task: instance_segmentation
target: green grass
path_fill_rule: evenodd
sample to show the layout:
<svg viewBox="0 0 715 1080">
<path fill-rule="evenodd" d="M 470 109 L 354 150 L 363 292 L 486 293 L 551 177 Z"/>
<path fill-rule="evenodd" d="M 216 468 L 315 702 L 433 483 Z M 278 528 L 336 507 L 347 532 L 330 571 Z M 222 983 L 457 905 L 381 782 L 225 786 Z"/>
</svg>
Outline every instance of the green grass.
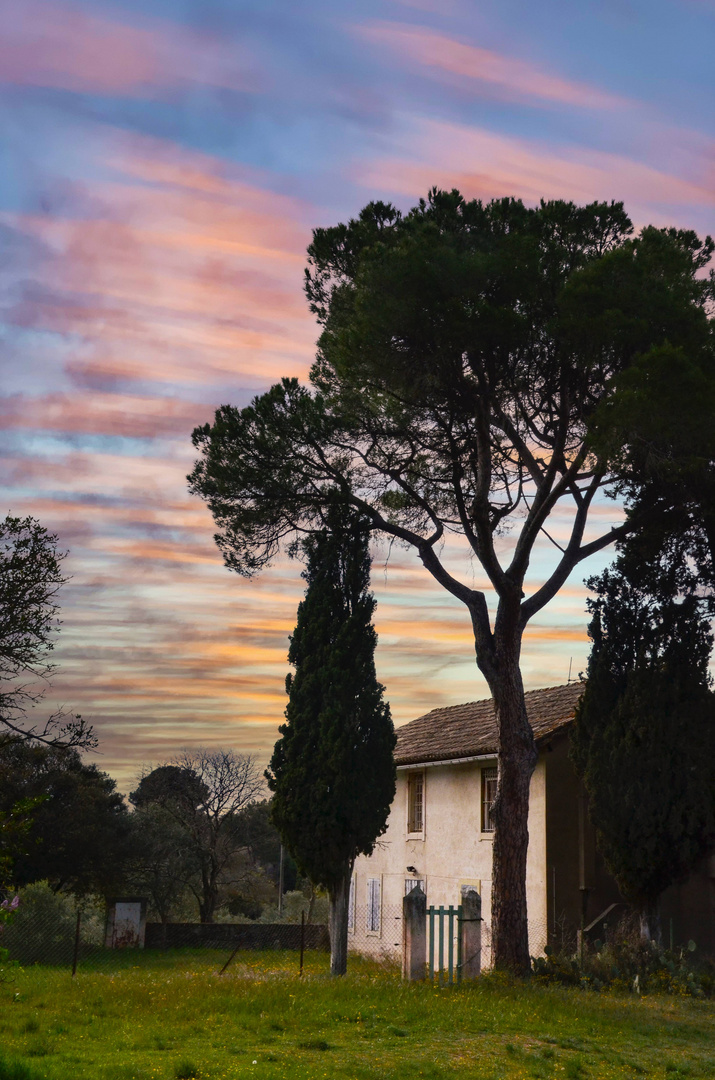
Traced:
<svg viewBox="0 0 715 1080">
<path fill-rule="evenodd" d="M 216 975 L 227 954 L 202 951 L 124 957 L 112 973 L 82 970 L 73 981 L 66 970 L 35 967 L 18 973 L 14 984 L 0 987 L 0 1080 L 216 1080 L 220 1078 L 390 1080 L 406 1078 L 492 1080 L 523 1078 L 578 1080 L 711 1078 L 715 1076 L 715 1007 L 709 1002 L 653 996 L 643 999 L 552 987 L 524 986 L 488 976 L 471 986 L 444 988 L 402 984 L 397 973 L 368 962 L 351 961 L 351 973 L 343 980 L 329 980 L 326 955 L 308 954 L 304 979 L 297 977 L 297 957 L 288 953 L 241 953 L 223 977 Z"/>
</svg>

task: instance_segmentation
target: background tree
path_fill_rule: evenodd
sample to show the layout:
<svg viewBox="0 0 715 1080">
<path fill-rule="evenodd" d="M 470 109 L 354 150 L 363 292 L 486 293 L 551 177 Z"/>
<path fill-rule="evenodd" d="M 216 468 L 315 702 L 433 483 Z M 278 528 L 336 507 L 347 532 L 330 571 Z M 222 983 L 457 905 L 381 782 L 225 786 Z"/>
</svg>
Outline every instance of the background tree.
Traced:
<svg viewBox="0 0 715 1080">
<path fill-rule="evenodd" d="M 276 899 L 279 887 L 281 851 L 283 847 L 283 885 L 284 893 L 298 889 L 299 877 L 296 863 L 290 853 L 282 845 L 281 836 L 271 817 L 272 799 L 265 799 L 248 807 L 240 813 L 238 821 L 239 830 L 247 854 L 253 866 L 262 872 L 275 887 Z M 240 913 L 241 896 L 237 895 L 232 903 L 236 913 Z M 251 890 L 251 895 L 244 897 L 255 910 L 254 890 Z"/>
<path fill-rule="evenodd" d="M 592 438 L 619 477 L 618 489 L 632 515 L 650 523 L 639 540 L 638 560 L 652 565 L 656 562 L 678 571 L 678 588 L 710 597 L 711 610 L 715 601 L 715 343 L 712 333 L 699 346 L 686 351 L 667 344 L 636 362 L 616 378 L 616 392 L 597 409 L 591 424 Z M 657 529 L 651 524 L 655 518 L 659 523 Z"/>
<path fill-rule="evenodd" d="M 33 517 L 19 518 L 8 515 L 0 523 L 0 722 L 6 733 L 18 738 L 74 746 L 91 747 L 97 745 L 91 730 L 79 717 L 59 711 L 38 725 L 26 726 L 27 711 L 40 703 L 54 666 L 49 659 L 59 627 L 57 595 L 66 578 L 62 575 L 61 564 L 67 553 L 58 550 L 58 536 L 50 533 Z"/>
<path fill-rule="evenodd" d="M 130 800 L 140 811 L 151 806 L 162 810 L 181 840 L 181 852 L 187 872 L 186 884 L 196 896 L 201 923 L 211 923 L 220 901 L 221 889 L 234 885 L 245 877 L 245 861 L 241 857 L 243 840 L 239 826 L 239 812 L 254 802 L 263 792 L 263 783 L 254 759 L 228 750 L 197 749 L 183 751 L 174 761 L 151 771 L 142 778 L 136 790 L 129 795 Z"/>
<path fill-rule="evenodd" d="M 196 880 L 198 868 L 194 852 L 187 849 L 185 832 L 168 809 L 159 802 L 147 802 L 136 808 L 132 818 L 132 851 L 126 867 L 126 891 L 145 895 L 161 923 L 166 923 L 182 908 L 189 892 L 189 882 Z"/>
<path fill-rule="evenodd" d="M 589 630 L 593 642 L 586 687 L 572 731 L 572 758 L 588 792 L 590 815 L 596 828 L 599 847 L 625 898 L 639 909 L 644 937 L 659 933 L 658 898 L 668 886 L 686 878 L 700 859 L 715 846 L 715 697 L 710 688 L 708 662 L 714 638 L 695 596 L 678 597 L 677 572 L 655 574 L 634 560 L 635 552 L 626 548 L 615 567 L 589 583 L 598 595 L 588 603 L 593 616 Z"/>
<path fill-rule="evenodd" d="M 13 881 L 13 867 L 15 858 L 27 849 L 27 834 L 32 823 L 32 814 L 41 799 L 21 799 L 7 810 L 0 810 L 0 900 L 6 901 L 5 890 L 11 886 Z"/>
<path fill-rule="evenodd" d="M 267 777 L 273 793 L 272 817 L 303 874 L 328 891 L 330 906 L 331 974 L 340 976 L 346 972 L 349 892 L 354 860 L 358 854 L 369 854 L 384 830 L 395 791 L 394 730 L 381 685 L 377 682 L 374 661 L 377 636 L 371 621 L 376 602 L 369 592 L 369 525 L 349 508 L 332 506 L 326 514 L 326 528 L 304 541 L 306 594 L 298 609 L 297 623 L 287 655 L 296 672 L 285 680 L 289 701 Z"/>
<path fill-rule="evenodd" d="M 530 969 L 526 899 L 529 787 L 537 753 L 525 706 L 519 655 L 525 626 L 555 596 L 577 564 L 641 524 L 638 515 L 587 540 L 586 526 L 594 499 L 617 478 L 591 440 L 589 424 L 598 405 L 610 396 L 616 375 L 668 343 L 690 356 L 703 348 L 711 333 L 706 307 L 714 285 L 699 276 L 714 247 L 689 232 L 646 228 L 636 238 L 621 204 L 549 202 L 532 209 L 515 200 L 465 202 L 458 192 L 434 192 L 404 217 L 392 206 L 372 202 L 349 224 L 314 231 L 305 289 L 322 329 L 310 390 L 286 379 L 241 411 L 226 405 L 193 438 L 201 456 L 190 478 L 190 489 L 207 500 L 218 527 L 217 540 L 228 568 L 249 576 L 262 569 L 298 530 L 322 528 L 324 509 L 337 491 L 370 521 L 372 528 L 413 547 L 430 575 L 465 605 L 472 623 L 477 662 L 494 699 L 499 741 L 499 774 L 493 852 L 492 931 L 494 965 L 526 973 Z M 441 553 L 450 532 L 467 542 L 497 599 L 492 622 L 485 590 L 451 573 Z M 526 575 L 537 545 L 552 544 L 553 564 L 546 580 L 530 586 Z M 558 508 L 561 522 L 570 515 L 570 532 L 562 543 L 548 536 L 548 517 Z"/>
<path fill-rule="evenodd" d="M 131 825 L 127 809 L 113 779 L 93 766 L 83 763 L 76 748 L 51 746 L 12 739 L 0 746 L 0 812 L 12 814 L 23 805 L 30 806 L 29 819 L 13 858 L 12 883 L 19 886 L 46 879 L 55 892 L 66 891 L 79 895 L 110 892 L 121 882 L 123 867 L 130 851 Z"/>
</svg>

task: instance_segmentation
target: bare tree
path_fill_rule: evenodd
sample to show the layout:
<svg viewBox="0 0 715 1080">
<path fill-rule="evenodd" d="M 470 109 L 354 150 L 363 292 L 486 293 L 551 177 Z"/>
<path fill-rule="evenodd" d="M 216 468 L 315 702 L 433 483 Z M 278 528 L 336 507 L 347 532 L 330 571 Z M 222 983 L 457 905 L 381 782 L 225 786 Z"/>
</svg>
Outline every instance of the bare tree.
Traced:
<svg viewBox="0 0 715 1080">
<path fill-rule="evenodd" d="M 238 819 L 239 812 L 264 795 L 264 783 L 255 758 L 228 750 L 216 750 L 199 747 L 183 749 L 172 761 L 145 773 L 135 791 L 130 794 L 130 801 L 140 810 L 153 806 L 161 806 L 178 830 L 186 856 L 187 877 L 185 883 L 195 895 L 198 902 L 201 922 L 212 922 L 219 902 L 221 888 L 241 882 L 245 876 L 245 862 L 240 856 L 245 845 Z"/>
</svg>

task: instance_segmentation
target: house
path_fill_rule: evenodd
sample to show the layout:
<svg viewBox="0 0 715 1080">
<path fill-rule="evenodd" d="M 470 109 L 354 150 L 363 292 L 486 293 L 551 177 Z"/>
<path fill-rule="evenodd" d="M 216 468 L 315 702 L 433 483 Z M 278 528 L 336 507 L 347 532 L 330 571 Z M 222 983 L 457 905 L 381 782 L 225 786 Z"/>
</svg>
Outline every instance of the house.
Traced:
<svg viewBox="0 0 715 1080">
<path fill-rule="evenodd" d="M 458 905 L 462 886 L 474 886 L 482 897 L 483 935 L 483 965 L 490 963 L 490 937 L 493 822 L 491 812 L 497 777 L 497 731 L 491 699 L 431 711 L 398 729 L 396 750 L 397 788 L 387 827 L 371 856 L 357 858 L 350 890 L 349 946 L 356 951 L 399 955 L 402 948 L 402 897 L 419 883 L 433 906 Z M 538 956 L 548 944 L 558 948 L 572 945 L 581 926 L 602 938 L 623 911 L 622 899 L 598 852 L 588 815 L 587 798 L 569 760 L 568 730 L 584 685 L 573 684 L 531 691 L 524 696 L 539 755 L 530 790 L 527 886 L 530 953 Z M 715 954 L 715 859 L 709 859 L 684 885 L 668 889 L 661 904 L 665 940 L 671 934 L 677 942 L 693 937 L 704 951 Z"/>
</svg>

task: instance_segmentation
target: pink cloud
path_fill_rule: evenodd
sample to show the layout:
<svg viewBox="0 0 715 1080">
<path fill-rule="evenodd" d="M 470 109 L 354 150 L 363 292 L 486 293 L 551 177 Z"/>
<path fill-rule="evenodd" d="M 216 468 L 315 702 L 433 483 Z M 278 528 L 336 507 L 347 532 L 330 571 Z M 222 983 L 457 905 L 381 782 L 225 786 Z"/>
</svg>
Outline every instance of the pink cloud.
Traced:
<svg viewBox="0 0 715 1080">
<path fill-rule="evenodd" d="M 537 99 L 587 108 L 613 108 L 624 103 L 619 98 L 587 85 L 563 79 L 526 61 L 472 45 L 423 27 L 393 22 L 376 22 L 355 28 L 358 34 L 379 45 L 384 45 L 395 53 L 402 63 L 418 64 L 435 74 L 473 80 L 489 86 L 504 98 L 530 101 Z"/>
<path fill-rule="evenodd" d="M 100 434 L 145 438 L 176 435 L 185 436 L 199 423 L 203 422 L 214 406 L 168 398 L 155 398 L 116 393 L 77 392 L 73 394 L 57 393 L 34 397 L 19 395 L 0 399 L 0 425 L 5 429 L 19 428 L 60 432 Z"/>
<path fill-rule="evenodd" d="M 212 538 L 214 525 L 204 504 L 188 496 L 185 480 L 194 456 L 187 434 L 195 424 L 211 418 L 213 397 L 227 385 L 258 385 L 284 374 L 304 375 L 312 358 L 316 329 L 302 298 L 302 270 L 314 209 L 270 190 L 269 179 L 159 140 L 135 138 L 109 129 L 89 205 L 80 199 L 69 213 L 28 216 L 15 223 L 47 254 L 33 290 L 15 312 L 16 323 L 61 335 L 77 390 L 16 395 L 0 402 L 0 422 L 14 429 L 12 447 L 2 462 L 15 513 L 36 513 L 70 550 L 66 568 L 72 579 L 62 592 L 63 627 L 56 655 L 60 672 L 48 700 L 67 703 L 97 724 L 105 754 L 99 764 L 126 777 L 145 759 L 171 755 L 181 745 L 204 741 L 267 753 L 283 716 L 287 642 L 303 587 L 297 565 L 284 560 L 253 583 L 226 572 Z M 409 553 L 393 553 L 386 585 L 376 562 L 380 672 L 398 723 L 436 706 L 479 697 L 486 691 L 475 666 L 467 613 L 432 582 Z M 43 432 L 159 436 L 163 441 L 140 455 L 93 451 L 92 443 L 48 437 Z M 576 651 L 570 638 L 550 629 L 546 636 L 533 635 L 541 671 L 564 668 L 562 650 Z M 137 380 L 143 388 L 110 387 L 112 380 Z M 33 431 L 24 451 L 18 449 L 21 428 Z M 454 570 L 471 581 L 466 556 Z M 430 635 L 413 633 L 417 624 L 430 626 Z M 180 401 L 173 383 L 184 383 Z"/>
<path fill-rule="evenodd" d="M 515 196 L 532 203 L 542 198 L 563 198 L 581 202 L 599 199 L 624 199 L 633 213 L 640 211 L 645 218 L 659 216 L 662 210 L 651 211 L 649 206 L 702 207 L 715 204 L 715 193 L 708 183 L 704 165 L 701 172 L 689 178 L 666 172 L 624 156 L 580 147 L 554 149 L 544 144 L 459 125 L 419 118 L 404 144 L 404 155 L 379 160 L 358 172 L 358 178 L 368 187 L 411 196 L 421 195 L 433 185 L 461 190 L 466 196 L 484 198 Z"/>
<path fill-rule="evenodd" d="M 221 160 L 181 149 L 170 143 L 111 131 L 104 164 L 111 175 L 94 183 L 90 217 L 25 216 L 12 224 L 43 245 L 48 255 L 35 286 L 16 306 L 11 316 L 16 324 L 76 336 L 80 342 L 68 367 L 80 384 L 104 390 L 130 379 L 203 384 L 237 378 L 255 386 L 288 374 L 304 374 L 313 359 L 316 328 L 302 295 L 302 274 L 310 233 L 308 208 L 298 201 L 263 188 L 259 179 L 227 168 Z"/>
<path fill-rule="evenodd" d="M 169 21 L 143 19 L 134 24 L 93 14 L 73 5 L 49 0 L 1 0 L 0 9 L 4 30 L 0 50 L 0 81 L 20 85 L 50 87 L 72 91 L 143 98 L 150 91 L 165 93 L 195 79 L 209 85 L 245 91 L 257 89 L 257 80 L 246 61 L 216 38 L 198 34 Z"/>
</svg>

